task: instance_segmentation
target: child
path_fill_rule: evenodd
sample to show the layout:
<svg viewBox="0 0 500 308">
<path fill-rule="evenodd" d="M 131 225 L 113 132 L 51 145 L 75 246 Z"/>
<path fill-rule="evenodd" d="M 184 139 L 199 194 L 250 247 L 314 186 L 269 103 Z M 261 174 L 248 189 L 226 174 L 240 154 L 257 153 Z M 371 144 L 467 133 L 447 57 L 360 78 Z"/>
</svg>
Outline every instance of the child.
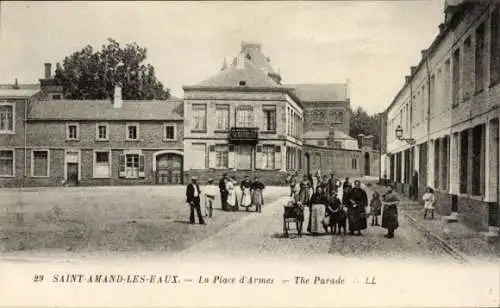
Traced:
<svg viewBox="0 0 500 308">
<path fill-rule="evenodd" d="M 213 184 L 213 180 L 211 177 L 208 181 L 208 185 L 206 186 L 204 190 L 205 196 L 205 215 L 211 218 L 213 213 L 213 206 L 217 192 L 217 187 Z"/>
<path fill-rule="evenodd" d="M 427 217 L 428 212 L 430 211 L 431 217 L 431 221 L 434 217 L 434 209 L 435 199 L 434 192 L 432 188 L 428 187 L 422 198 L 424 202 L 424 219 L 428 218 Z"/>
<path fill-rule="evenodd" d="M 382 205 L 379 194 L 375 191 L 372 196 L 372 198 L 370 202 L 370 214 L 372 217 L 371 226 L 380 226 L 379 223 L 378 218 L 381 214 L 381 209 Z"/>
</svg>

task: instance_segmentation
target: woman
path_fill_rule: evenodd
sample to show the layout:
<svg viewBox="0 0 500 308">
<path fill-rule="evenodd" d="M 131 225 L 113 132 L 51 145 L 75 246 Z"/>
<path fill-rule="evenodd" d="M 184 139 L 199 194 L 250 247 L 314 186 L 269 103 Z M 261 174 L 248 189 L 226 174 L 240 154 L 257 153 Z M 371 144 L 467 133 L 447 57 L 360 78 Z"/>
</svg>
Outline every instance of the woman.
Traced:
<svg viewBox="0 0 500 308">
<path fill-rule="evenodd" d="M 229 208 L 234 211 L 237 210 L 238 203 L 237 200 L 237 196 L 235 186 L 236 182 L 233 178 L 229 177 L 226 183 L 226 189 L 228 194 L 227 199 L 227 203 Z"/>
<path fill-rule="evenodd" d="M 242 181 L 240 186 L 241 192 L 242 192 L 240 206 L 245 207 L 246 211 L 249 211 L 249 208 L 252 204 L 251 187 L 252 186 L 248 176 L 245 176 L 243 181 Z"/>
<path fill-rule="evenodd" d="M 308 227 L 308 231 L 314 235 L 318 235 L 321 231 L 322 223 L 325 216 L 325 205 L 326 199 L 325 201 L 323 197 L 324 195 L 322 186 L 318 186 L 314 194 L 311 199 L 310 206 L 310 213 Z"/>
<path fill-rule="evenodd" d="M 348 177 L 346 177 L 344 182 L 343 185 L 342 198 L 342 202 L 344 205 L 348 205 L 348 197 L 349 193 L 352 188 L 352 186 L 350 182 Z"/>
<path fill-rule="evenodd" d="M 365 230 L 367 227 L 366 208 L 368 205 L 368 200 L 366 192 L 360 187 L 360 181 L 356 180 L 354 183 L 354 188 L 351 189 L 348 195 L 348 210 L 349 234 L 352 235 L 354 234 L 358 236 L 362 235 L 361 230 Z"/>
<path fill-rule="evenodd" d="M 426 192 L 422 197 L 422 198 L 424 202 L 424 220 L 427 219 L 428 212 L 430 212 L 432 220 L 434 217 L 434 206 L 436 201 L 433 189 L 429 187 L 427 187 Z"/>
<path fill-rule="evenodd" d="M 251 186 L 252 203 L 256 208 L 256 212 L 261 212 L 261 208 L 264 203 L 262 191 L 263 191 L 265 187 L 263 183 L 259 181 L 257 176 L 255 176 Z"/>
<path fill-rule="evenodd" d="M 382 227 L 388 230 L 388 233 L 384 236 L 390 238 L 394 238 L 394 231 L 399 227 L 398 220 L 398 214 L 397 205 L 399 201 L 398 197 L 393 192 L 393 188 L 394 187 L 390 186 L 387 192 L 383 195 L 382 200 L 383 205 L 382 218 Z"/>
</svg>

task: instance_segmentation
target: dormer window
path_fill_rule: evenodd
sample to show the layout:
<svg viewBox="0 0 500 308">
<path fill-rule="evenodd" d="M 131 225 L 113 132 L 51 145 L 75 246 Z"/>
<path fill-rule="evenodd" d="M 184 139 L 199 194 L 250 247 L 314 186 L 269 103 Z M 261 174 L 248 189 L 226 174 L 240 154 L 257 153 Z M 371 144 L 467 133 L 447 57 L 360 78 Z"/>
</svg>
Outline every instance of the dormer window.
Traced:
<svg viewBox="0 0 500 308">
<path fill-rule="evenodd" d="M 239 81 L 239 86 L 246 86 L 246 81 Z"/>
</svg>

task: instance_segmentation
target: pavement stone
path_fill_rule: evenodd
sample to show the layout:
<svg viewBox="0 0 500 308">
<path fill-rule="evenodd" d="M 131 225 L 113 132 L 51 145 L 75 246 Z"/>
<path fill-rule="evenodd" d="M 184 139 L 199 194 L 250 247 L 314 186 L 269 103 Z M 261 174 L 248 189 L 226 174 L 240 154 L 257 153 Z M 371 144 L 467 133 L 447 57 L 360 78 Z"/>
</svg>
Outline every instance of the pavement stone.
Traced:
<svg viewBox="0 0 500 308">
<path fill-rule="evenodd" d="M 434 220 L 423 219 L 424 212 L 423 205 L 416 201 L 412 200 L 401 194 L 398 195 L 401 201 L 399 207 L 401 215 L 406 215 L 417 227 L 422 229 L 427 237 L 430 237 L 437 241 L 441 242 L 445 249 L 451 249 L 450 253 L 454 254 L 458 257 L 464 258 L 468 261 L 473 263 L 480 262 L 496 262 L 500 261 L 500 252 L 497 245 L 489 244 L 482 239 L 480 233 L 468 227 L 459 221 L 454 223 L 448 223 L 444 221 L 444 216 L 434 212 Z M 378 185 L 373 185 L 370 189 L 383 193 L 387 188 Z"/>
</svg>

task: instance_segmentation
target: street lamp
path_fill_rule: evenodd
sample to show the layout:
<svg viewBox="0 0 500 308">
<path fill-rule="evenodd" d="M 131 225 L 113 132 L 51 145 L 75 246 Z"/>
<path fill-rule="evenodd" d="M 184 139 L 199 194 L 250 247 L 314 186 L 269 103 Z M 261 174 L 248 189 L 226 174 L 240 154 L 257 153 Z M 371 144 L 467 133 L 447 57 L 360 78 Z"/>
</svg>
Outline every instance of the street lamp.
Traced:
<svg viewBox="0 0 500 308">
<path fill-rule="evenodd" d="M 407 143 L 411 145 L 414 145 L 415 143 L 415 139 L 411 138 L 403 138 L 403 130 L 401 126 L 402 125 L 398 125 L 395 132 L 396 134 L 397 139 L 401 141 L 405 141 Z"/>
</svg>

